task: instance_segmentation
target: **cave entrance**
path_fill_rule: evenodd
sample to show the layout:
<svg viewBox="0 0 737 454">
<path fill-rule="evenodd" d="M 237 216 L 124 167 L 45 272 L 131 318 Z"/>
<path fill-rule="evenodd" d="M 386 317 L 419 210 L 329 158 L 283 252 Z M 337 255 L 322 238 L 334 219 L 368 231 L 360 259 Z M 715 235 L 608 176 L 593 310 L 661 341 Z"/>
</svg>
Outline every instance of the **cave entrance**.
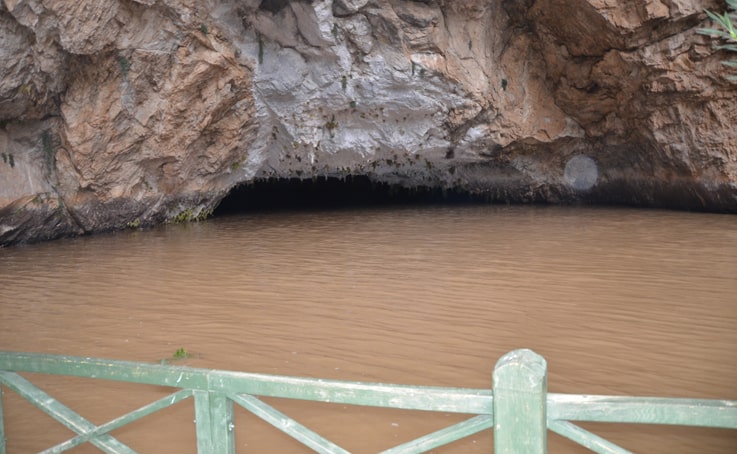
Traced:
<svg viewBox="0 0 737 454">
<path fill-rule="evenodd" d="M 350 176 L 345 178 L 321 177 L 313 179 L 260 179 L 234 188 L 221 202 L 214 212 L 216 216 L 243 212 L 330 209 L 376 206 L 476 203 L 481 202 L 480 198 L 464 191 L 425 187 L 410 188 L 372 181 L 367 176 Z"/>
</svg>

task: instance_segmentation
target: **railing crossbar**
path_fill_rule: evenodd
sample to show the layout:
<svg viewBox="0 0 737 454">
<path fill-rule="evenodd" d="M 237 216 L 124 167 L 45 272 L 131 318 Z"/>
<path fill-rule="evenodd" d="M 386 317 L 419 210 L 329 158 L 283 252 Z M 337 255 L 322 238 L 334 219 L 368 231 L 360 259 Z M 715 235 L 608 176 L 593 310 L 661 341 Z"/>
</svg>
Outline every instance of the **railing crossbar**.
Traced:
<svg viewBox="0 0 737 454">
<path fill-rule="evenodd" d="M 95 425 L 34 385 L 19 375 L 12 372 L 0 371 L 0 382 L 15 392 L 41 410 L 77 434 L 85 434 L 95 429 Z M 136 454 L 133 450 L 110 435 L 104 435 L 90 442 L 107 454 Z"/>
<path fill-rule="evenodd" d="M 631 452 L 605 439 L 567 421 L 548 421 L 548 429 L 575 442 L 580 445 L 589 449 L 598 454 L 632 454 Z"/>
<path fill-rule="evenodd" d="M 443 446 L 493 427 L 493 417 L 490 415 L 479 415 L 461 422 L 437 431 L 403 444 L 381 452 L 380 454 L 418 453 L 428 451 L 435 448 Z"/>
<path fill-rule="evenodd" d="M 153 402 L 103 424 L 88 432 L 84 433 L 41 452 L 38 454 L 53 454 L 60 453 L 73 448 L 91 440 L 158 411 L 175 404 L 192 396 L 192 390 L 184 389 Z"/>
<path fill-rule="evenodd" d="M 308 447 L 318 452 L 328 454 L 349 454 L 349 452 L 286 415 L 255 397 L 250 395 L 244 395 L 232 394 L 227 396 L 236 403 L 263 420 Z"/>
</svg>

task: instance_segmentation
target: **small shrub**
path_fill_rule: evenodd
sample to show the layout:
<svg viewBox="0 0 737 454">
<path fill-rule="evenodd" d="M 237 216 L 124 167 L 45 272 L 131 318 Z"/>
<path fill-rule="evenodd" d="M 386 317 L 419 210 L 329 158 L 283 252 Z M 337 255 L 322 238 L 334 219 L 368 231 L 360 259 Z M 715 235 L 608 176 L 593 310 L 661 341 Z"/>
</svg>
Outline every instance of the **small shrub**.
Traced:
<svg viewBox="0 0 737 454">
<path fill-rule="evenodd" d="M 708 10 L 704 10 L 710 19 L 718 24 L 720 28 L 699 28 L 696 33 L 713 37 L 720 40 L 725 44 L 715 45 L 716 50 L 727 50 L 733 52 L 737 52 L 737 27 L 734 26 L 737 21 L 737 0 L 725 0 L 730 11 L 722 14 L 718 14 Z M 737 68 L 737 60 L 722 61 L 722 64 L 730 68 Z M 737 75 L 731 75 L 726 78 L 732 81 L 737 81 Z"/>
<path fill-rule="evenodd" d="M 173 359 L 184 359 L 190 357 L 190 354 L 184 348 L 180 348 L 175 351 L 175 352 L 173 356 Z"/>
<path fill-rule="evenodd" d="M 183 347 L 176 350 L 172 356 L 168 358 L 164 358 L 160 360 L 160 365 L 166 365 L 172 362 L 187 359 L 193 357 L 193 355 Z"/>
<path fill-rule="evenodd" d="M 205 35 L 209 34 L 208 33 L 208 27 L 203 23 L 202 25 L 201 23 L 199 30 Z"/>
</svg>

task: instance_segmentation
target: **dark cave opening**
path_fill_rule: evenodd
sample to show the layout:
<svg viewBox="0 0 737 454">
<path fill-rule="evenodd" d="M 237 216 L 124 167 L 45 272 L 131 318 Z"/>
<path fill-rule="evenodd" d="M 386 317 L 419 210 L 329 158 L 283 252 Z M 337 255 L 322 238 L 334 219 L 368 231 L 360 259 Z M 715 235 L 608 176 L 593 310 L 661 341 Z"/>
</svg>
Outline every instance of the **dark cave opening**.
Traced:
<svg viewBox="0 0 737 454">
<path fill-rule="evenodd" d="M 216 216 L 243 212 L 330 209 L 407 205 L 456 204 L 467 204 L 487 202 L 480 197 L 460 190 L 425 187 L 410 188 L 372 181 L 367 176 L 349 176 L 345 178 L 321 177 L 313 179 L 260 179 L 234 188 L 220 203 L 214 212 Z"/>
<path fill-rule="evenodd" d="M 264 11 L 268 11 L 274 14 L 277 14 L 289 4 L 291 0 L 262 0 L 258 8 Z M 303 2 L 308 3 L 312 3 L 312 0 L 300 0 Z"/>
</svg>

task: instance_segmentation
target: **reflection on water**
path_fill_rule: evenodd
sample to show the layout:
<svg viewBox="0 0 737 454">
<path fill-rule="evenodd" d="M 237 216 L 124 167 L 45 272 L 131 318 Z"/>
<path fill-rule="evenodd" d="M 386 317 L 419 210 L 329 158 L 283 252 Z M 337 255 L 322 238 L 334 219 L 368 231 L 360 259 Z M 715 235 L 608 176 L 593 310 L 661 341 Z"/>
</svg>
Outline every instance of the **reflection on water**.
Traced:
<svg viewBox="0 0 737 454">
<path fill-rule="evenodd" d="M 198 367 L 353 380 L 480 388 L 490 386 L 492 366 L 501 355 L 516 348 L 530 347 L 548 359 L 550 392 L 737 399 L 737 216 L 630 210 L 541 207 L 466 206 L 462 207 L 426 207 L 239 215 L 196 224 L 75 239 L 0 250 L 0 349 L 100 357 L 155 362 L 182 347 L 196 355 L 184 363 Z M 281 410 L 353 452 L 375 452 L 464 419 L 460 416 L 269 400 Z M 737 453 L 737 431 L 648 426 L 592 425 L 585 426 L 637 452 Z M 70 378 L 34 377 L 34 382 L 98 424 L 163 395 L 166 390 Z M 187 401 L 113 434 L 141 452 L 195 452 L 192 402 Z M 6 390 L 4 396 L 9 453 L 35 451 L 70 436 L 66 430 Z M 239 409 L 237 413 L 237 447 L 250 452 L 306 452 L 298 445 Z M 491 452 L 491 434 L 483 432 L 437 452 Z M 550 452 L 587 452 L 551 434 Z M 73 452 L 98 452 L 89 445 Z"/>
</svg>

